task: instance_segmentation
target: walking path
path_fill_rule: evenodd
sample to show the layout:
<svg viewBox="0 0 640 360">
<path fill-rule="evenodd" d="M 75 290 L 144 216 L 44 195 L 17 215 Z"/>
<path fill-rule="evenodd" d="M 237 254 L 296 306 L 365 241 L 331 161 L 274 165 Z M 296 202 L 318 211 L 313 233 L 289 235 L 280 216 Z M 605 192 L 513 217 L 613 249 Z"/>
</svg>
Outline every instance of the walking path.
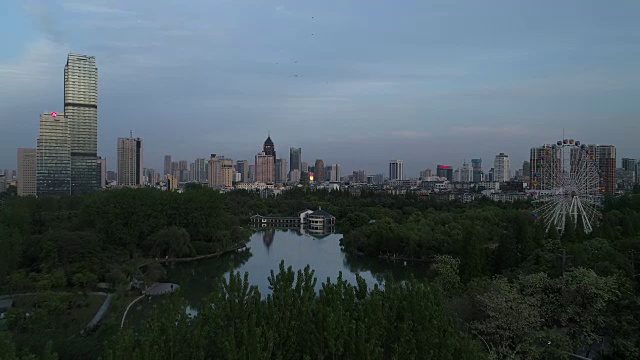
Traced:
<svg viewBox="0 0 640 360">
<path fill-rule="evenodd" d="M 87 325 L 81 333 L 84 333 L 91 330 L 98 325 L 100 321 L 104 318 L 111 304 L 112 294 L 98 293 L 106 295 L 106 297 L 103 303 L 91 321 Z"/>
<path fill-rule="evenodd" d="M 172 283 L 155 283 L 149 288 L 139 297 L 133 300 L 127 307 L 123 315 L 121 322 L 121 329 L 123 328 L 127 315 L 131 307 L 137 302 L 147 296 L 157 296 L 166 294 L 171 293 L 177 291 L 180 287 L 179 285 Z"/>
</svg>

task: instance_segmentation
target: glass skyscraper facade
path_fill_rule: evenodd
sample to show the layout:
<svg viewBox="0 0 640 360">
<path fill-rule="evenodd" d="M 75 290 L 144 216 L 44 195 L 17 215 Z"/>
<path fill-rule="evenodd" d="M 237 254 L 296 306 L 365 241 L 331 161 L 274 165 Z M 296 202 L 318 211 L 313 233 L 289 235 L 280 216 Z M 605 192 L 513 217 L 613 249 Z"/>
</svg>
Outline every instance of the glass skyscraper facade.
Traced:
<svg viewBox="0 0 640 360">
<path fill-rule="evenodd" d="M 91 56 L 75 54 L 69 54 L 64 72 L 64 108 L 69 130 L 71 162 L 71 193 L 76 194 L 86 194 L 99 188 L 98 177 L 99 167 L 97 161 L 97 114 L 98 92 L 98 76 L 95 57 Z"/>
<path fill-rule="evenodd" d="M 63 113 L 50 112 L 40 116 L 40 131 L 37 139 L 36 160 L 36 190 L 37 196 L 54 196 L 69 195 L 71 192 L 71 173 L 70 140 L 68 125 L 68 120 Z"/>
</svg>

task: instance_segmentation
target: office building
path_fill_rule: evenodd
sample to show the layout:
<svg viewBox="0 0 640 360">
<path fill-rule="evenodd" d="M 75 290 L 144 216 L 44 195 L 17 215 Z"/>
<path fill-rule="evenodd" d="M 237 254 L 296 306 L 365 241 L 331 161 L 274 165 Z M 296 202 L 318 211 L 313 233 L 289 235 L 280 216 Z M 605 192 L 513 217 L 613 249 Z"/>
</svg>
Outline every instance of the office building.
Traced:
<svg viewBox="0 0 640 360">
<path fill-rule="evenodd" d="M 196 182 L 196 167 L 195 162 L 191 162 L 193 163 L 189 163 L 189 181 L 192 182 Z"/>
<path fill-rule="evenodd" d="M 71 194 L 71 150 L 69 128 L 68 121 L 64 113 L 49 112 L 41 115 L 40 120 L 39 136 L 37 139 L 36 162 L 36 190 L 37 196 L 58 196 Z M 96 172 L 93 172 L 94 180 Z M 94 159 L 94 166 L 97 167 Z"/>
<path fill-rule="evenodd" d="M 453 179 L 453 170 L 451 166 L 447 165 L 437 165 L 437 169 L 436 174 L 437 177 L 445 178 L 452 183 Z"/>
<path fill-rule="evenodd" d="M 294 169 L 290 171 L 289 176 L 289 182 L 292 183 L 299 183 L 301 178 L 301 173 L 298 169 Z"/>
<path fill-rule="evenodd" d="M 282 158 L 280 159 L 276 159 L 275 168 L 275 183 L 285 183 L 287 182 L 289 166 L 288 162 L 286 158 Z"/>
<path fill-rule="evenodd" d="M 427 169 L 420 171 L 420 175 L 419 178 L 423 180 L 428 178 L 431 177 L 432 177 L 432 170 L 430 169 Z"/>
<path fill-rule="evenodd" d="M 256 181 L 256 177 L 255 164 L 251 164 L 249 165 L 248 176 L 248 181 L 246 182 L 252 183 Z"/>
<path fill-rule="evenodd" d="M 616 166 L 617 162 L 615 145 L 596 145 L 592 144 L 587 146 L 589 153 L 594 156 L 595 163 L 600 175 L 600 187 L 602 192 L 611 194 L 615 193 L 616 185 Z"/>
<path fill-rule="evenodd" d="M 159 182 L 160 174 L 155 171 L 155 170 L 151 168 L 147 168 L 145 172 L 146 183 L 144 184 L 147 185 L 154 186 Z"/>
<path fill-rule="evenodd" d="M 218 188 L 223 187 L 231 187 L 233 180 L 233 172 L 234 172 L 232 159 L 227 159 L 223 156 L 217 156 L 216 154 L 212 154 L 210 159 L 208 163 L 209 171 L 208 179 L 208 183 L 210 187 Z"/>
<path fill-rule="evenodd" d="M 309 172 L 309 166 L 307 162 L 302 162 L 301 165 L 301 175 L 304 172 Z"/>
<path fill-rule="evenodd" d="M 275 180 L 275 163 L 272 155 L 268 155 L 264 152 L 258 153 L 255 158 L 255 164 L 256 182 L 261 183 L 270 184 L 274 184 Z"/>
<path fill-rule="evenodd" d="M 128 138 L 118 138 L 117 143 L 117 185 L 125 187 L 140 187 L 144 185 L 143 160 L 143 142 L 141 138 L 136 138 L 130 137 Z"/>
<path fill-rule="evenodd" d="M 295 170 L 302 171 L 302 159 L 301 148 L 297 148 L 291 147 L 290 150 L 290 160 L 289 158 L 290 167 L 289 171 Z"/>
<path fill-rule="evenodd" d="M 97 116 L 98 94 L 98 72 L 94 56 L 74 54 L 69 54 L 64 71 L 64 112 L 67 120 L 70 140 L 71 164 L 71 193 L 76 194 L 85 194 L 96 190 L 98 186 L 97 137 L 98 120 Z"/>
<path fill-rule="evenodd" d="M 313 175 L 314 179 L 312 180 L 315 182 L 320 183 L 325 181 L 325 168 L 324 161 L 320 159 L 317 159 L 315 163 Z"/>
<path fill-rule="evenodd" d="M 17 168 L 17 196 L 37 196 L 36 189 L 37 163 L 36 158 L 37 150 L 33 148 L 18 148 Z"/>
<path fill-rule="evenodd" d="M 265 155 L 270 156 L 271 156 L 274 163 L 275 164 L 276 157 L 276 153 L 274 144 L 272 140 L 269 135 L 267 139 L 265 141 L 263 147 L 263 151 Z"/>
<path fill-rule="evenodd" d="M 164 158 L 164 174 L 162 175 L 167 175 L 172 174 L 172 159 L 171 155 L 165 155 Z"/>
<path fill-rule="evenodd" d="M 462 167 L 460 170 L 460 182 L 467 183 L 474 181 L 473 180 L 473 170 L 471 165 L 465 161 L 465 163 L 464 161 Z"/>
<path fill-rule="evenodd" d="M 539 147 L 534 147 L 530 149 L 529 169 L 530 185 L 531 188 L 537 190 L 549 190 L 546 185 L 542 183 L 542 176 L 544 161 L 546 158 L 552 155 L 552 147 L 549 143 Z"/>
<path fill-rule="evenodd" d="M 168 191 L 175 191 L 178 189 L 179 183 L 178 179 L 176 178 L 172 175 L 166 175 L 166 179 L 167 183 L 166 186 Z"/>
<path fill-rule="evenodd" d="M 363 170 L 356 170 L 358 171 L 353 171 L 353 182 L 358 183 L 367 183 L 367 173 Z"/>
<path fill-rule="evenodd" d="M 520 180 L 526 181 L 530 181 L 531 179 L 531 169 L 530 162 L 528 161 L 523 161 L 522 170 L 522 179 Z"/>
<path fill-rule="evenodd" d="M 495 155 L 494 164 L 494 181 L 499 182 L 507 182 L 511 179 L 510 166 L 510 161 L 509 156 L 503 153 Z"/>
<path fill-rule="evenodd" d="M 637 174 L 638 163 L 636 159 L 628 158 L 622 158 L 622 168 L 624 171 L 631 172 L 633 175 L 632 181 L 634 185 L 638 183 L 638 172 Z"/>
<path fill-rule="evenodd" d="M 203 184 L 208 183 L 208 161 L 203 158 L 199 158 L 195 160 L 195 164 L 194 181 L 198 183 Z"/>
<path fill-rule="evenodd" d="M 327 166 L 325 170 L 325 172 L 326 180 L 330 182 L 340 182 L 340 168 L 339 164 L 332 164 L 328 166 Z"/>
<path fill-rule="evenodd" d="M 239 182 L 243 183 L 247 183 L 251 182 L 249 178 L 249 165 L 248 160 L 238 160 L 236 164 L 236 171 L 240 174 L 240 178 Z"/>
<path fill-rule="evenodd" d="M 483 176 L 484 174 L 482 170 L 482 159 L 478 158 L 479 159 L 473 159 L 471 160 L 472 170 L 472 181 L 475 183 L 482 182 L 483 180 Z"/>
<path fill-rule="evenodd" d="M 391 160 L 389 163 L 389 180 L 393 181 L 396 180 L 404 180 L 403 164 L 403 160 Z"/>
<path fill-rule="evenodd" d="M 188 161 L 186 160 L 181 160 L 178 162 L 178 166 L 179 170 L 188 170 Z"/>
<path fill-rule="evenodd" d="M 106 165 L 106 158 L 98 157 L 97 161 L 98 167 L 98 183 L 100 188 L 105 188 L 107 184 L 107 177 L 106 172 L 107 174 Z"/>
</svg>

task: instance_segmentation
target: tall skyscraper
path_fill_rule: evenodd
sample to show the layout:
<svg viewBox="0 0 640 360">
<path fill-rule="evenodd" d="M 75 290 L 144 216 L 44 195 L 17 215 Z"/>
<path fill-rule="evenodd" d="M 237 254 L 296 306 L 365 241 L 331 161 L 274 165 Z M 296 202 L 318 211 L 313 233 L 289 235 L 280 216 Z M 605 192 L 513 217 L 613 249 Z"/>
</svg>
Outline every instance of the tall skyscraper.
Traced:
<svg viewBox="0 0 640 360">
<path fill-rule="evenodd" d="M 199 182 L 197 183 L 203 184 L 208 182 L 208 161 L 203 158 L 199 158 L 195 160 L 195 170 L 194 181 Z"/>
<path fill-rule="evenodd" d="M 136 138 L 131 137 L 127 138 L 118 138 L 117 143 L 117 179 L 118 177 L 117 183 L 119 186 L 130 187 L 140 187 L 144 185 L 143 160 L 143 142 L 141 138 Z"/>
<path fill-rule="evenodd" d="M 272 156 L 273 161 L 275 165 L 276 154 L 275 147 L 273 142 L 269 135 L 267 139 L 265 140 L 263 148 L 263 152 L 268 156 Z"/>
<path fill-rule="evenodd" d="M 36 149 L 32 148 L 18 148 L 18 154 L 17 165 L 18 169 L 17 176 L 17 196 L 36 196 L 36 180 L 37 172 Z"/>
<path fill-rule="evenodd" d="M 189 181 L 192 182 L 197 182 L 196 173 L 196 166 L 195 162 L 189 164 Z"/>
<path fill-rule="evenodd" d="M 256 155 L 255 160 L 256 182 L 270 184 L 274 184 L 275 170 L 273 157 L 262 152 Z"/>
<path fill-rule="evenodd" d="M 510 165 L 510 161 L 509 156 L 503 153 L 495 155 L 494 164 L 494 182 L 507 182 L 511 179 Z"/>
<path fill-rule="evenodd" d="M 36 191 L 38 197 L 51 195 L 58 196 L 71 194 L 71 159 L 69 126 L 68 121 L 64 113 L 49 112 L 40 116 L 40 130 L 37 142 L 36 159 L 37 163 L 36 168 Z M 97 166 L 94 158 L 94 166 Z M 95 182 L 95 171 L 93 174 Z"/>
<path fill-rule="evenodd" d="M 531 169 L 530 162 L 528 161 L 523 161 L 522 171 L 523 177 L 524 178 L 522 180 L 526 181 L 530 181 L 531 177 Z"/>
<path fill-rule="evenodd" d="M 631 172 L 633 175 L 633 184 L 637 184 L 638 182 L 638 172 L 637 174 L 638 163 L 636 159 L 628 158 L 622 158 L 622 169 L 625 171 Z"/>
<path fill-rule="evenodd" d="M 314 181 L 319 183 L 325 181 L 325 168 L 324 161 L 320 159 L 317 159 L 315 163 L 314 174 Z"/>
<path fill-rule="evenodd" d="M 479 159 L 473 159 L 471 160 L 472 170 L 472 181 L 475 183 L 481 182 L 483 179 L 482 162 L 482 158 L 477 158 Z"/>
<path fill-rule="evenodd" d="M 228 187 L 232 186 L 233 176 L 233 164 L 232 159 L 227 159 L 222 156 L 217 156 L 216 154 L 212 154 L 209 163 L 209 186 L 215 188 L 224 187 Z M 231 171 L 228 171 L 230 167 Z"/>
<path fill-rule="evenodd" d="M 437 170 L 436 175 L 439 177 L 446 178 L 449 182 L 453 181 L 453 170 L 451 166 L 447 165 L 437 165 Z"/>
<path fill-rule="evenodd" d="M 69 54 L 64 71 L 64 112 L 67 119 L 70 139 L 71 157 L 71 193 L 76 194 L 86 194 L 98 188 L 97 139 L 98 117 L 97 111 L 98 99 L 98 72 L 94 56 L 74 54 Z"/>
<path fill-rule="evenodd" d="M 99 187 L 104 188 L 106 187 L 107 181 L 106 172 L 107 174 L 106 165 L 106 158 L 98 157 L 98 158 L 97 162 L 99 171 L 98 170 L 98 175 Z"/>
<path fill-rule="evenodd" d="M 251 164 L 249 165 L 248 176 L 248 181 L 246 182 L 252 183 L 256 181 L 256 169 L 255 164 Z"/>
<path fill-rule="evenodd" d="M 165 155 L 164 158 L 164 175 L 167 175 L 172 174 L 172 159 L 171 155 Z"/>
<path fill-rule="evenodd" d="M 616 187 L 616 148 L 612 145 L 592 145 L 588 145 L 588 152 L 594 156 L 595 163 L 600 175 L 600 186 L 603 191 L 610 194 L 614 194 Z"/>
<path fill-rule="evenodd" d="M 473 173 L 472 166 L 468 163 L 464 162 L 463 162 L 462 168 L 460 170 L 460 181 L 465 183 L 472 182 L 473 180 Z"/>
<path fill-rule="evenodd" d="M 289 182 L 293 183 L 297 183 L 300 182 L 301 178 L 301 173 L 298 169 L 294 169 L 289 172 Z"/>
<path fill-rule="evenodd" d="M 404 180 L 403 165 L 403 161 L 401 160 L 391 160 L 389 163 L 389 180 L 393 181 L 394 180 Z"/>
<path fill-rule="evenodd" d="M 538 175 L 541 175 L 543 171 L 544 158 L 552 156 L 552 147 L 549 143 L 539 147 L 535 147 L 530 149 L 529 171 L 530 181 L 531 182 L 530 187 L 536 190 L 551 190 L 543 188 L 546 187 L 539 181 L 543 178 Z"/>
<path fill-rule="evenodd" d="M 275 182 L 278 183 L 285 183 L 287 182 L 288 174 L 288 168 L 289 170 L 288 162 L 286 158 L 282 158 L 280 159 L 276 159 L 275 168 Z"/>
<path fill-rule="evenodd" d="M 249 175 L 249 164 L 247 160 L 238 160 L 236 164 L 236 171 L 241 174 L 240 175 L 240 182 L 245 183 L 246 183 L 250 182 Z"/>
<path fill-rule="evenodd" d="M 356 170 L 358 171 L 353 171 L 353 181 L 357 183 L 366 183 L 367 181 L 367 173 L 363 170 Z"/>
<path fill-rule="evenodd" d="M 178 166 L 179 170 L 188 170 L 188 161 L 186 160 L 180 160 L 178 164 Z"/>
<path fill-rule="evenodd" d="M 301 165 L 301 175 L 304 172 L 309 172 L 309 166 L 307 162 L 302 162 Z"/>
<path fill-rule="evenodd" d="M 333 182 L 339 182 L 341 181 L 340 176 L 340 168 L 339 164 L 332 164 L 327 167 L 327 172 L 326 176 L 328 181 Z"/>
<path fill-rule="evenodd" d="M 302 170 L 302 161 L 301 148 L 297 148 L 291 147 L 290 150 L 290 171 L 294 170 L 298 170 L 300 173 Z"/>
</svg>

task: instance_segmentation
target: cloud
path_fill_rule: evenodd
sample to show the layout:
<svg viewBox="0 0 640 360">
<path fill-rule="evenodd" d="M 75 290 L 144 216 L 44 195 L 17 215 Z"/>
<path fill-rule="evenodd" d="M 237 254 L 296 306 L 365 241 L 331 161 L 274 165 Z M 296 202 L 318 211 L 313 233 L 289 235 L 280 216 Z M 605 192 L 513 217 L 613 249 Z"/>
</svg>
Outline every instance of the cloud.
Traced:
<svg viewBox="0 0 640 360">
<path fill-rule="evenodd" d="M 0 81 L 3 85 L 0 89 L 0 97 L 21 96 L 24 100 L 24 94 L 31 94 L 35 91 L 45 89 L 50 86 L 56 81 L 60 81 L 66 55 L 65 50 L 53 41 L 46 38 L 42 38 L 28 45 L 23 56 L 10 63 L 0 63 Z"/>
<path fill-rule="evenodd" d="M 25 0 L 23 3 L 25 11 L 32 19 L 36 27 L 51 40 L 59 44 L 64 42 L 63 32 L 58 27 L 59 21 L 57 21 L 58 16 L 54 10 L 55 1 L 41 0 Z"/>
<path fill-rule="evenodd" d="M 390 134 L 391 136 L 399 138 L 412 139 L 422 139 L 431 137 L 433 135 L 429 132 L 425 132 L 406 130 L 401 130 L 397 131 L 392 131 Z"/>
<path fill-rule="evenodd" d="M 78 2 L 64 2 L 64 8 L 66 11 L 83 13 L 98 14 L 108 14 L 117 15 L 132 14 L 131 11 L 106 6 L 96 5 Z"/>
<path fill-rule="evenodd" d="M 530 134 L 532 131 L 531 129 L 519 126 L 487 127 L 489 126 L 457 126 L 450 128 L 450 132 L 455 134 L 472 135 L 486 135 L 509 136 L 522 136 Z"/>
</svg>

